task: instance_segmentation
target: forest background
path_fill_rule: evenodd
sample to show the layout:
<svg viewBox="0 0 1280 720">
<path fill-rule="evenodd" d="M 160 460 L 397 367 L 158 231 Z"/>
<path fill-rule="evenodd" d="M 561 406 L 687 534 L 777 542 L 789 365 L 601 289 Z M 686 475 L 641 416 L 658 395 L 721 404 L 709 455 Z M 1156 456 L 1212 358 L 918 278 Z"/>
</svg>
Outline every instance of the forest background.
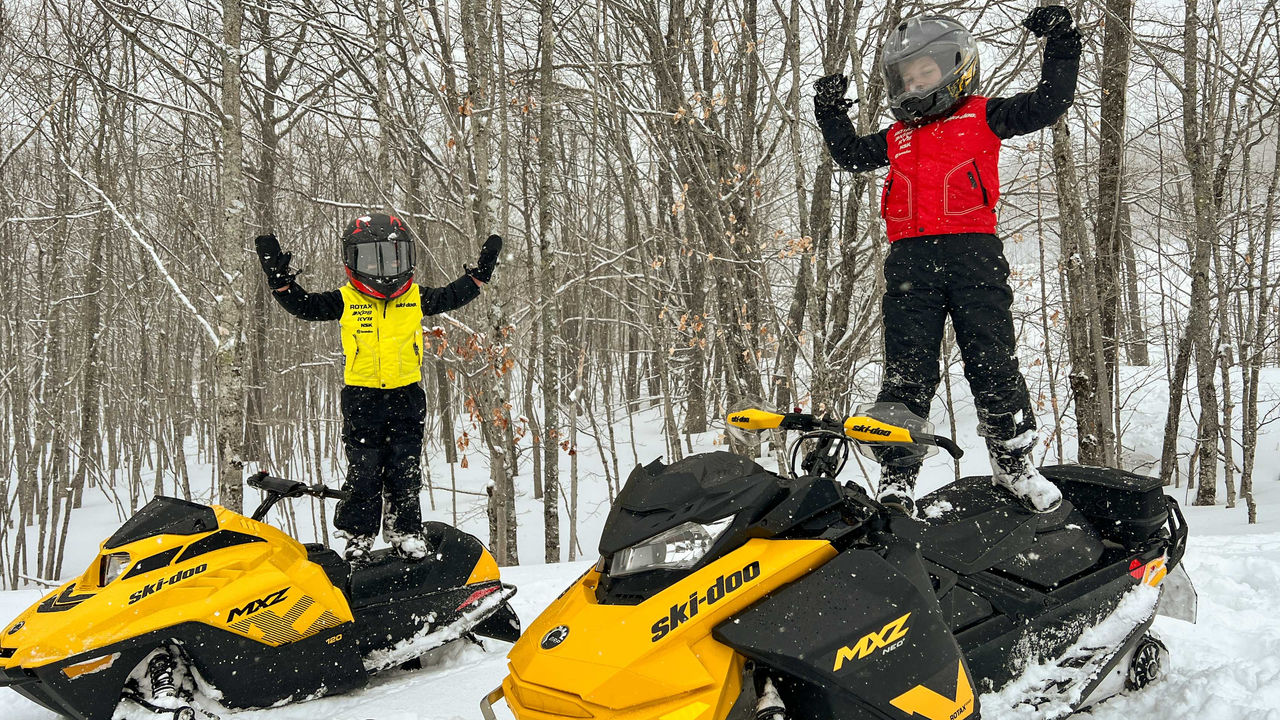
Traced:
<svg viewBox="0 0 1280 720">
<path fill-rule="evenodd" d="M 873 396 L 879 381 L 883 235 L 878 209 L 880 177 L 835 171 L 811 117 L 812 81 L 828 72 L 850 72 L 858 129 L 870 133 L 889 122 L 876 65 L 881 37 L 902 18 L 928 10 L 972 24 L 981 43 L 985 95 L 1006 95 L 1035 87 L 1041 48 L 1019 24 L 1031 3 L 834 0 L 434 0 L 314 1 L 19 0 L 0 3 L 0 296 L 0 588 L 60 576 L 69 531 L 86 492 L 105 492 L 123 517 L 158 493 L 241 507 L 244 475 L 260 466 L 289 477 L 328 477 L 341 463 L 341 356 L 335 328 L 294 321 L 269 301 L 251 238 L 273 228 L 313 291 L 343 283 L 338 236 L 350 217 L 374 209 L 406 216 L 421 240 L 418 281 L 438 285 L 457 277 L 490 231 L 507 238 L 503 265 L 477 302 L 432 322 L 424 382 L 432 403 L 425 452 L 454 466 L 487 457 L 490 545 L 503 563 L 574 557 L 579 482 L 603 482 L 612 498 L 627 468 L 618 464 L 630 414 L 657 407 L 670 462 L 738 398 L 840 413 Z M 1043 425 L 1040 459 L 1121 466 L 1193 488 L 1196 504 L 1247 505 L 1241 523 L 1258 519 L 1253 494 L 1258 431 L 1280 413 L 1260 376 L 1280 361 L 1274 269 L 1280 152 L 1280 23 L 1275 0 L 1069 2 L 1086 39 L 1077 102 L 1054 129 L 1004 143 L 1000 228 L 1013 267 L 1022 360 Z M 1161 457 L 1126 443 L 1135 376 L 1169 384 Z M 544 506 L 543 548 L 517 547 L 515 496 L 526 487 Z M 955 430 L 951 377 L 960 375 L 956 348 L 945 343 L 946 380 L 933 416 Z M 604 456 L 604 478 L 579 478 L 575 457 L 584 442 Z M 429 492 L 475 494 L 436 475 Z"/>
</svg>

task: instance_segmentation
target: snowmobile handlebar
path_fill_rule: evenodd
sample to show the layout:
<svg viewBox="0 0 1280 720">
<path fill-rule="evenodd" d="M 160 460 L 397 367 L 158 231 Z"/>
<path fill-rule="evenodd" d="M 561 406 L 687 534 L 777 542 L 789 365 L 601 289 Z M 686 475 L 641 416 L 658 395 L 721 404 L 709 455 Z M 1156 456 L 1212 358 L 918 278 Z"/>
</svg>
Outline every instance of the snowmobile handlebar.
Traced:
<svg viewBox="0 0 1280 720">
<path fill-rule="evenodd" d="M 262 502 L 252 515 L 252 519 L 261 522 L 270 509 L 282 499 L 308 495 L 321 499 L 347 500 L 351 494 L 344 490 L 330 488 L 322 484 L 308 485 L 304 483 L 271 476 L 265 471 L 260 471 L 246 479 L 248 485 L 264 492 L 265 496 Z"/>
<path fill-rule="evenodd" d="M 805 413 L 774 413 L 753 407 L 728 413 L 727 420 L 729 424 L 742 429 L 758 431 L 768 429 L 811 431 L 829 431 L 859 443 L 883 445 L 892 443 L 932 445 L 941 448 L 957 459 L 963 456 L 963 450 L 949 438 L 937 435 L 913 432 L 906 428 L 865 415 L 849 416 L 842 420 Z"/>
</svg>

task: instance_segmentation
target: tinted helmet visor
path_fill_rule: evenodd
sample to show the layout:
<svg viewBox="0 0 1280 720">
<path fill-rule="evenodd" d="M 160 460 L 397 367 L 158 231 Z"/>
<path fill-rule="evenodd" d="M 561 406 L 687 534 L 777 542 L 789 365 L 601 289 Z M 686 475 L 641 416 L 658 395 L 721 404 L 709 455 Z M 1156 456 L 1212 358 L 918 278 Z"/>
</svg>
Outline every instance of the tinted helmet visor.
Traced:
<svg viewBox="0 0 1280 720">
<path fill-rule="evenodd" d="M 409 238 L 404 240 L 378 240 L 350 243 L 344 249 L 344 264 L 354 272 L 363 276 L 389 278 L 412 272 L 415 266 L 415 250 L 413 240 Z"/>
</svg>

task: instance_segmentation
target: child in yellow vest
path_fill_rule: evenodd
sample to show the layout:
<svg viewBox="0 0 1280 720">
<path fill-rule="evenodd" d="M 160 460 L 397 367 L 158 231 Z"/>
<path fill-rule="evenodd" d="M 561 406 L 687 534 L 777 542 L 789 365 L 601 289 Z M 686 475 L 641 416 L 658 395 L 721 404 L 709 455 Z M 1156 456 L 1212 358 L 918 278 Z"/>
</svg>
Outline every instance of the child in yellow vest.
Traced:
<svg viewBox="0 0 1280 720">
<path fill-rule="evenodd" d="M 292 315 L 310 321 L 339 320 L 345 364 L 341 404 L 348 473 L 344 487 L 352 496 L 338 505 L 333 525 L 347 541 L 345 557 L 354 563 L 367 559 L 381 518 L 387 541 L 405 558 L 423 558 L 429 549 L 422 531 L 420 500 L 421 475 L 419 461 L 425 425 L 426 401 L 420 381 L 423 355 L 423 317 L 460 308 L 479 295 L 480 287 L 491 279 L 503 242 L 494 234 L 483 245 L 477 265 L 443 288 L 424 288 L 413 282 L 416 252 L 414 235 L 399 217 L 383 214 L 369 214 L 353 219 L 343 234 L 343 261 L 350 282 L 337 290 L 312 293 L 299 286 L 289 266 L 292 254 L 282 251 L 275 235 L 260 235 L 254 243 L 275 299 Z"/>
</svg>

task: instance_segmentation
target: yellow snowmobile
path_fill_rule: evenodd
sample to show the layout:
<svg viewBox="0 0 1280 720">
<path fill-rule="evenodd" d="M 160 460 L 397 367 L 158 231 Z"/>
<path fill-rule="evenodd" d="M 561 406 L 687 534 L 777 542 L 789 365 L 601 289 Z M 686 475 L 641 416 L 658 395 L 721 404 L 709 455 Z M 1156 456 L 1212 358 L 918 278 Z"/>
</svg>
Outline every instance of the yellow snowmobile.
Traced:
<svg viewBox="0 0 1280 720">
<path fill-rule="evenodd" d="M 1194 614 L 1190 583 L 1179 565 L 1188 531 L 1175 501 L 1163 494 L 1159 481 L 1112 469 L 1060 466 L 1041 469 L 1065 494 L 1060 509 L 1035 515 L 987 477 L 966 478 L 921 499 L 924 521 L 887 510 L 856 485 L 835 482 L 852 446 L 861 452 L 927 455 L 941 447 L 958 457 L 961 450 L 899 404 L 865 406 L 851 418 L 833 419 L 750 408 L 728 415 L 731 428 L 801 430 L 790 464 L 807 448 L 797 477 L 781 477 L 738 455 L 718 451 L 636 468 L 615 500 L 600 539 L 600 561 L 539 615 L 508 654 L 510 675 L 480 703 L 483 716 L 495 720 L 493 705 L 503 699 L 517 720 L 978 720 L 981 693 L 1008 690 L 1000 700 L 1040 718 L 1057 718 L 1128 688 L 1140 688 L 1159 676 L 1166 650 L 1148 631 L 1159 603 L 1179 595 L 1177 615 Z"/>
<path fill-rule="evenodd" d="M 500 582 L 498 564 L 477 539 L 440 522 L 423 526 L 435 553 L 424 560 L 407 562 L 388 550 L 377 551 L 369 563 L 353 568 L 337 553 L 319 544 L 302 544 L 261 520 L 280 499 L 303 496 L 343 499 L 346 493 L 319 485 L 310 486 L 258 473 L 247 482 L 266 494 L 251 519 L 221 507 L 158 496 L 129 519 L 107 541 L 84 574 L 53 591 L 0 631 L 0 683 L 58 714 L 86 720 L 106 720 L 135 706 L 175 720 L 214 715 L 208 708 L 257 708 L 359 689 L 373 672 L 414 663 L 425 652 L 449 641 L 480 635 L 513 642 L 519 635 L 520 623 L 508 603 L 516 588 Z"/>
</svg>

